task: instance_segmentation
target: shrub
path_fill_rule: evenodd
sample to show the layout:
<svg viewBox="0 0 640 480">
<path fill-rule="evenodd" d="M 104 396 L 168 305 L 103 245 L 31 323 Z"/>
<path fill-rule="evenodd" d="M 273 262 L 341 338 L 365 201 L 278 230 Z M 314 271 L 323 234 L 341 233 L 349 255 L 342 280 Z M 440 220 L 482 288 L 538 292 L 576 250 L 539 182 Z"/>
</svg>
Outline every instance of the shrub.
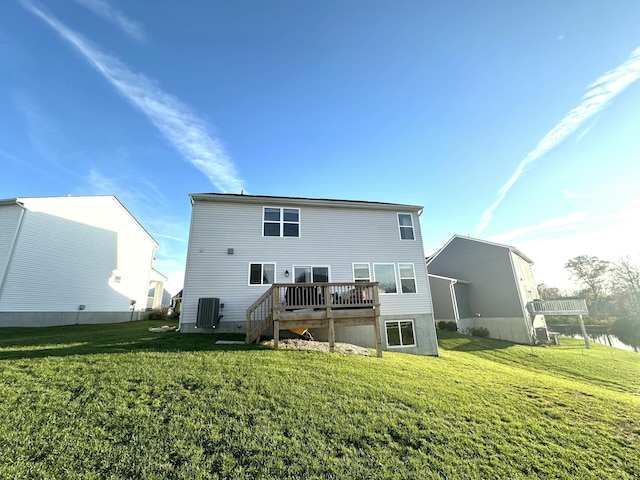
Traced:
<svg viewBox="0 0 640 480">
<path fill-rule="evenodd" d="M 437 322 L 437 328 L 440 330 L 445 330 L 447 326 L 447 322 L 441 321 L 439 322 Z"/>
<path fill-rule="evenodd" d="M 458 328 L 457 327 L 457 323 L 454 321 L 449 321 L 447 322 L 445 327 L 447 331 L 455 332 Z"/>
<path fill-rule="evenodd" d="M 167 318 L 167 313 L 164 311 L 159 309 L 155 309 L 149 314 L 148 319 L 151 320 L 166 320 Z"/>
<path fill-rule="evenodd" d="M 475 327 L 470 330 L 470 333 L 472 336 L 481 337 L 485 338 L 489 336 L 489 332 L 487 328 L 483 327 Z"/>
</svg>

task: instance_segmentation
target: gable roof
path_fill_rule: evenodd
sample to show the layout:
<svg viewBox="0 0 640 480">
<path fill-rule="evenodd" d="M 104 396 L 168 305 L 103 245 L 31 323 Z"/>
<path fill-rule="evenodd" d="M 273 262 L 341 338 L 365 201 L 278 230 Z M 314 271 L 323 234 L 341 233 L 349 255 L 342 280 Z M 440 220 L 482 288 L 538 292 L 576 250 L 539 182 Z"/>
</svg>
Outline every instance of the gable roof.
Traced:
<svg viewBox="0 0 640 480">
<path fill-rule="evenodd" d="M 455 234 L 447 241 L 443 247 L 442 247 L 430 257 L 427 257 L 426 262 L 427 266 L 452 242 L 456 239 L 460 239 L 473 242 L 481 243 L 497 247 L 506 249 L 515 254 L 531 265 L 535 264 L 531 259 L 515 247 L 503 244 L 492 242 L 485 240 L 470 237 L 457 234 Z"/>
<path fill-rule="evenodd" d="M 96 198 L 111 198 L 116 204 L 139 228 L 151 241 L 155 245 L 155 249 L 160 245 L 151 235 L 119 200 L 118 198 L 113 195 L 92 195 L 88 196 L 73 196 L 63 197 L 59 196 L 37 197 L 25 197 L 4 199 L 0 199 L 0 206 L 13 205 L 18 205 L 27 210 L 29 210 L 28 206 L 29 200 L 63 199 L 66 198 L 78 199 L 89 198 L 95 199 Z"/>
<path fill-rule="evenodd" d="M 424 208 L 423 206 L 390 203 L 355 200 L 348 200 L 317 198 L 272 196 L 220 193 L 201 193 L 197 194 L 189 194 L 192 204 L 196 201 L 205 201 L 235 203 L 283 205 L 290 205 L 294 203 L 300 205 L 321 205 L 335 207 L 342 207 L 391 210 L 397 211 L 400 210 L 416 212 L 420 214 Z"/>
</svg>

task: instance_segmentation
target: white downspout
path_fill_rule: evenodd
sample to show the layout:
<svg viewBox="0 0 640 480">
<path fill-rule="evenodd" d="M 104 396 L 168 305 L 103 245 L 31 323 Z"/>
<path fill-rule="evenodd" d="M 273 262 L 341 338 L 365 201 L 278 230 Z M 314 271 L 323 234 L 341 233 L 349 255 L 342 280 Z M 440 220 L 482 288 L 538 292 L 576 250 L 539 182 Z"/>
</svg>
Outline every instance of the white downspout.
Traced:
<svg viewBox="0 0 640 480">
<path fill-rule="evenodd" d="M 20 218 L 13 238 L 9 255 L 7 259 L 7 263 L 5 267 L 4 272 L 2 272 L 2 278 L 0 282 L 0 301 L 9 275 L 9 270 L 14 256 L 15 250 L 17 243 L 22 227 L 25 213 L 25 209 L 21 203 L 16 200 L 16 204 L 20 206 L 21 208 Z"/>
</svg>

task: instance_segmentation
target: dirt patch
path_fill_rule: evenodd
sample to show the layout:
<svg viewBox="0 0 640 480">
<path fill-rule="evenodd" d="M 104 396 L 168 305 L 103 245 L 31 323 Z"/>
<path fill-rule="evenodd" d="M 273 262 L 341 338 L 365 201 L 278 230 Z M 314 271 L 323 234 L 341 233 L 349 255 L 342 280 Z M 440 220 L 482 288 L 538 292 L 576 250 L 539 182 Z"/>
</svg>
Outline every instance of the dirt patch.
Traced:
<svg viewBox="0 0 640 480">
<path fill-rule="evenodd" d="M 279 343 L 279 349 L 300 350 L 316 351 L 325 352 L 329 352 L 329 342 L 323 342 L 298 339 L 281 339 Z M 342 353 L 367 356 L 371 356 L 371 352 L 366 348 L 350 344 L 335 342 L 335 353 Z M 262 344 L 273 347 L 274 343 L 272 339 Z"/>
</svg>

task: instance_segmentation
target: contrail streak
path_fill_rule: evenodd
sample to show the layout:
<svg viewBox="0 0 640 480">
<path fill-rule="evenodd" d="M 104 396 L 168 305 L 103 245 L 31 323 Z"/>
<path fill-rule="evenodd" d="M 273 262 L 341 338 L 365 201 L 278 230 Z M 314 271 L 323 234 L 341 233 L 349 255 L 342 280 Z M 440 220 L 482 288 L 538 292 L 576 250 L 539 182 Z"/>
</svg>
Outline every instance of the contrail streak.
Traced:
<svg viewBox="0 0 640 480">
<path fill-rule="evenodd" d="M 474 229 L 474 233 L 482 233 L 491 221 L 493 213 L 503 200 L 508 192 L 522 174 L 526 166 L 536 160 L 577 130 L 584 122 L 602 109 L 616 96 L 640 77 L 640 47 L 637 47 L 623 64 L 599 77 L 596 81 L 589 86 L 579 105 L 573 109 L 550 131 L 543 138 L 534 149 L 521 162 L 507 182 L 498 190 L 498 198 L 482 215 Z"/>
<path fill-rule="evenodd" d="M 90 65 L 94 67 L 128 101 L 143 112 L 182 156 L 199 170 L 207 176 L 212 183 L 223 192 L 240 192 L 243 188 L 242 181 L 238 178 L 234 166 L 223 149 L 218 139 L 210 137 L 205 122 L 192 113 L 187 106 L 174 97 L 164 92 L 145 76 L 132 71 L 123 63 L 117 59 L 101 52 L 78 34 L 65 26 L 52 16 L 47 14 L 27 0 L 22 0 L 23 5 L 34 14 L 39 17 L 81 53 Z"/>
</svg>

